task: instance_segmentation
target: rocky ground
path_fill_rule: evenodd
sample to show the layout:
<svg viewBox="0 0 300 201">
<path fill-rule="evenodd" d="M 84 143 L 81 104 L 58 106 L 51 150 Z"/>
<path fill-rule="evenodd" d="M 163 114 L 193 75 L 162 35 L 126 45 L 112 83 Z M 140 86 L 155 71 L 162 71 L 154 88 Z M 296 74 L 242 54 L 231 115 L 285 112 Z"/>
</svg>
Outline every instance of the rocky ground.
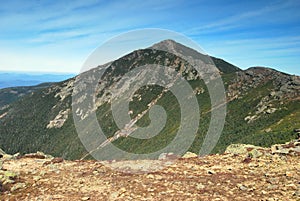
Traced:
<svg viewBox="0 0 300 201">
<path fill-rule="evenodd" d="M 3 154 L 2 159 L 3 163 L 2 170 L 0 170 L 1 200 L 223 200 L 284 200 L 300 200 L 300 141 L 295 141 L 282 145 L 276 145 L 269 149 L 247 145 L 231 145 L 224 154 L 199 157 L 189 154 L 182 158 L 176 160 L 171 164 L 170 160 L 144 161 L 126 161 L 110 162 L 88 161 L 67 161 L 60 158 L 55 158 L 39 153 L 22 156 L 11 156 Z M 163 164 L 169 164 L 162 169 L 151 172 L 134 172 L 135 168 L 143 166 L 144 171 L 161 166 Z M 125 169 L 118 171 L 116 167 Z"/>
</svg>

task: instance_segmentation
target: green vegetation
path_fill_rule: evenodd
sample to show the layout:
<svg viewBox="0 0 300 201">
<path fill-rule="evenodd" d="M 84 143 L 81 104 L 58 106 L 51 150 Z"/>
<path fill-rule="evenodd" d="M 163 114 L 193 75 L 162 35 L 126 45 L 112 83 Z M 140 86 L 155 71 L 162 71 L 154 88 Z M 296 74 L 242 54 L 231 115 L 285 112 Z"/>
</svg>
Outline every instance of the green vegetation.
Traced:
<svg viewBox="0 0 300 201">
<path fill-rule="evenodd" d="M 37 90 L 38 90 L 49 87 L 52 83 L 44 83 L 36 86 L 18 87 L 14 87 L 2 89 L 0 89 L 0 111 L 1 109 L 1 108 L 16 101 L 21 97 L 25 95 L 29 94 Z"/>
<path fill-rule="evenodd" d="M 67 120 L 61 128 L 47 128 L 48 123 L 55 118 L 59 112 L 71 108 L 71 94 L 62 101 L 57 95 L 66 82 L 61 82 L 50 87 L 46 86 L 31 92 L 21 98 L 9 95 L 3 95 L 2 105 L 10 103 L 10 107 L 0 110 L 0 115 L 7 113 L 0 121 L 0 147 L 8 153 L 14 153 L 19 152 L 24 153 L 40 151 L 54 155 L 72 159 L 77 159 L 83 156 L 86 152 L 79 139 L 76 132 L 71 111 Z M 275 99 L 271 101 L 272 107 L 278 109 L 273 113 L 260 112 L 258 118 L 252 121 L 246 121 L 245 118 L 255 114 L 262 99 L 269 96 L 270 92 L 276 90 L 274 79 L 261 81 L 254 87 L 249 86 L 254 80 L 242 84 L 238 89 L 240 93 L 238 98 L 230 100 L 227 105 L 227 113 L 225 126 L 219 141 L 213 152 L 216 153 L 223 152 L 228 145 L 234 143 L 248 143 L 263 146 L 268 146 L 275 143 L 281 143 L 295 138 L 294 128 L 300 128 L 300 102 L 296 99 L 291 99 L 285 102 Z M 118 147 L 129 152 L 140 153 L 150 153 L 161 149 L 169 144 L 176 135 L 180 125 L 181 116 L 179 103 L 176 98 L 171 92 L 167 92 L 156 103 L 165 109 L 167 116 L 166 125 L 159 134 L 149 139 L 139 139 L 131 137 L 122 137 L 112 143 Z M 103 79 L 106 83 L 106 87 L 112 86 L 115 81 L 133 68 L 146 64 L 157 64 L 164 65 L 166 61 L 178 71 L 183 70 L 182 66 L 189 67 L 185 61 L 167 52 L 157 51 L 148 49 L 136 51 L 114 62 L 104 75 Z M 209 94 L 206 86 L 202 80 L 197 79 L 188 81 L 190 85 L 196 93 L 196 97 L 198 101 L 200 110 L 200 118 L 199 127 L 196 138 L 189 151 L 198 153 L 208 129 L 211 116 L 211 106 Z M 164 89 L 159 86 L 152 85 L 138 89 L 129 106 L 132 111 L 131 118 L 135 117 L 147 108 L 148 104 L 156 98 Z M 96 115 L 103 131 L 107 137 L 111 137 L 119 130 L 113 118 L 110 103 L 105 103 L 96 110 Z M 226 90 L 228 91 L 228 87 L 236 82 L 236 71 L 241 71 L 238 68 L 218 58 L 212 58 L 218 68 L 222 72 L 222 76 Z M 148 113 L 136 123 L 139 127 L 146 127 L 151 123 Z M 103 89 L 97 96 L 106 95 Z M 5 92 L 0 90 L 0 97 Z M 184 72 L 186 77 L 189 72 Z M 21 94 L 23 89 L 18 89 Z"/>
</svg>

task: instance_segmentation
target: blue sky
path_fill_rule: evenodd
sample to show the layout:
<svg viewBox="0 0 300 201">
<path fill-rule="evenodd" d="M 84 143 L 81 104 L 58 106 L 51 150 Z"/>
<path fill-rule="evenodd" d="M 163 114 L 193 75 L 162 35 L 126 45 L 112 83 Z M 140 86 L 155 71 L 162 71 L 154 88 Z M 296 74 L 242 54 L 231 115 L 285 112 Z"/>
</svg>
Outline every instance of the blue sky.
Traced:
<svg viewBox="0 0 300 201">
<path fill-rule="evenodd" d="M 300 0 L 273 0 L 255 1 L 217 0 L 203 1 L 159 0 L 145 1 L 130 0 L 116 1 L 86 0 L 60 1 L 46 0 L 34 1 L 10 0 L 0 5 L 0 71 L 28 71 L 67 72 L 78 73 L 86 58 L 100 45 L 112 37 L 130 30 L 148 28 L 161 28 L 175 31 L 185 35 L 198 43 L 204 51 L 211 55 L 222 58 L 244 69 L 253 66 L 268 66 L 288 73 L 300 75 Z"/>
</svg>

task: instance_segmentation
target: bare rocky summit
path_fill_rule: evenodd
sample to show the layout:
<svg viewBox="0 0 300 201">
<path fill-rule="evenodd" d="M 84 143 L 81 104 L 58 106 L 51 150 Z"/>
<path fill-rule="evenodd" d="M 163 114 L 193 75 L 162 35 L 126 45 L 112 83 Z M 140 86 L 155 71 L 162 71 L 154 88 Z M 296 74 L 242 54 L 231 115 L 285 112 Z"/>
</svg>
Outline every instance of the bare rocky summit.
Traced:
<svg viewBox="0 0 300 201">
<path fill-rule="evenodd" d="M 190 153 L 162 169 L 152 172 L 135 174 L 131 172 L 118 171 L 109 167 L 116 165 L 129 168 L 137 165 L 137 163 L 150 166 L 161 162 L 165 163 L 169 160 L 117 161 L 113 162 L 109 161 L 104 162 L 98 161 L 68 161 L 61 158 L 54 158 L 43 153 L 29 154 L 22 156 L 12 156 L 6 155 L 2 158 L 3 166 L 0 172 L 1 190 L 2 188 L 1 200 L 271 200 L 300 200 L 300 141 L 296 140 L 285 144 L 275 145 L 271 148 L 265 148 L 248 145 L 231 145 L 224 154 L 198 157 Z"/>
</svg>

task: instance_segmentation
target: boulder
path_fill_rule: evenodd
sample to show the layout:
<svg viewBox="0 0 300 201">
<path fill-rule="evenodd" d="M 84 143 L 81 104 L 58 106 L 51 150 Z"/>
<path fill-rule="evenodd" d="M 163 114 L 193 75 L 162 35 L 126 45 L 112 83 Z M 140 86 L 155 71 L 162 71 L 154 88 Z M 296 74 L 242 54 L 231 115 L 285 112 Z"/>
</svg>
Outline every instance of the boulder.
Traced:
<svg viewBox="0 0 300 201">
<path fill-rule="evenodd" d="M 197 154 L 190 152 L 185 153 L 182 157 L 183 158 L 193 158 L 199 156 Z"/>
<path fill-rule="evenodd" d="M 0 148 L 0 158 L 2 158 L 6 153 Z"/>
<path fill-rule="evenodd" d="M 248 154 L 250 157 L 255 158 L 261 157 L 263 154 L 264 153 L 260 150 L 258 149 L 255 149 L 251 150 Z"/>
<path fill-rule="evenodd" d="M 14 157 L 15 156 L 13 156 L 9 154 L 6 154 L 0 147 L 0 158 L 3 160 L 8 160 Z"/>
<path fill-rule="evenodd" d="M 169 160 L 167 159 L 171 160 L 179 158 L 178 157 L 178 156 L 171 152 L 169 153 L 161 153 L 158 158 L 160 160 Z"/>
<path fill-rule="evenodd" d="M 233 144 L 231 145 L 230 145 L 226 148 L 225 153 L 235 154 L 242 155 L 246 155 L 255 158 L 257 158 L 263 155 L 265 151 L 265 148 L 264 148 L 257 146 L 245 144 Z"/>
<path fill-rule="evenodd" d="M 5 154 L 6 156 L 6 154 L 0 147 L 0 171 L 2 168 L 3 164 L 3 160 L 2 159 Z"/>
</svg>

